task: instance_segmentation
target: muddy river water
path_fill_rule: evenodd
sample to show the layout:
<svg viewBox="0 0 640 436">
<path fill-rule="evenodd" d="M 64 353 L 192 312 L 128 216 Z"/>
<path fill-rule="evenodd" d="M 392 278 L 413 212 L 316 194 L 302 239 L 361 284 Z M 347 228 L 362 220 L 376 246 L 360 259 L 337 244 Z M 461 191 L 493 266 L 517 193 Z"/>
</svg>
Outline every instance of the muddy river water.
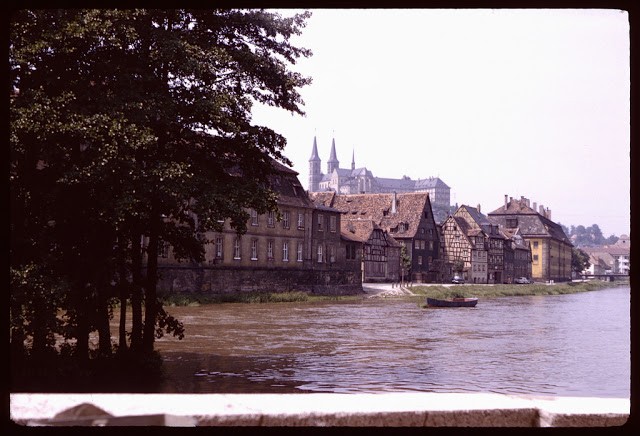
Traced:
<svg viewBox="0 0 640 436">
<path fill-rule="evenodd" d="M 478 392 L 556 396 L 584 396 L 628 398 L 630 394 L 630 290 L 629 286 L 569 295 L 489 298 L 481 300 L 475 308 L 425 309 L 420 307 L 421 300 L 369 298 L 347 302 L 206 305 L 197 307 L 170 307 L 166 310 L 184 323 L 187 336 L 182 340 L 166 337 L 157 341 L 157 348 L 165 359 L 166 380 L 158 391 L 164 393 L 258 393 L 325 392 L 348 393 L 405 392 Z"/>
</svg>

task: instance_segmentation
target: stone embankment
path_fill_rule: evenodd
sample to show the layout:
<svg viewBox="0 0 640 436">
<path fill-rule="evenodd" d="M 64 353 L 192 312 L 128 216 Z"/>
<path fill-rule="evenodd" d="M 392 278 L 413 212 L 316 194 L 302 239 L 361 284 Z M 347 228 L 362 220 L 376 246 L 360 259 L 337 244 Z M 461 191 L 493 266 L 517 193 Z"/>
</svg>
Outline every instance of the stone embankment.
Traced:
<svg viewBox="0 0 640 436">
<path fill-rule="evenodd" d="M 411 287 L 408 283 L 403 284 L 389 283 L 363 283 L 363 291 L 367 294 L 367 298 L 390 298 L 394 297 L 416 295 L 411 291 Z"/>
</svg>

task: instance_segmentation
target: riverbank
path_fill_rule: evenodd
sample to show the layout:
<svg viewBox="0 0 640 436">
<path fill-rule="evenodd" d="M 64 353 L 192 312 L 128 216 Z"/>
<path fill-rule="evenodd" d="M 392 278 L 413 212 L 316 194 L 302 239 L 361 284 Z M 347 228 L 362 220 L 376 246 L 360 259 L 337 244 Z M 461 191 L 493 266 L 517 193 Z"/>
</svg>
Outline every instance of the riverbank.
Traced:
<svg viewBox="0 0 640 436">
<path fill-rule="evenodd" d="M 521 296 L 552 295 L 557 295 L 593 291 L 612 287 L 629 286 L 629 281 L 612 282 L 595 280 L 577 281 L 558 283 L 506 284 L 419 284 L 399 286 L 395 286 L 388 284 L 367 284 L 363 285 L 369 298 L 408 297 L 426 297 L 442 299 L 457 297 L 475 297 L 479 298 Z"/>
<path fill-rule="evenodd" d="M 300 291 L 284 292 L 261 292 L 218 294 L 211 295 L 189 294 L 168 295 L 163 298 L 164 305 L 168 307 L 185 306 L 198 306 L 208 304 L 239 303 L 247 303 L 251 304 L 262 303 L 320 302 L 333 301 L 355 301 L 367 298 L 388 298 L 427 297 L 443 299 L 458 297 L 476 297 L 480 298 L 518 296 L 555 295 L 576 293 L 629 285 L 629 281 L 608 282 L 597 280 L 557 283 L 505 284 L 419 284 L 363 283 L 363 294 L 353 295 L 316 295 Z"/>
</svg>

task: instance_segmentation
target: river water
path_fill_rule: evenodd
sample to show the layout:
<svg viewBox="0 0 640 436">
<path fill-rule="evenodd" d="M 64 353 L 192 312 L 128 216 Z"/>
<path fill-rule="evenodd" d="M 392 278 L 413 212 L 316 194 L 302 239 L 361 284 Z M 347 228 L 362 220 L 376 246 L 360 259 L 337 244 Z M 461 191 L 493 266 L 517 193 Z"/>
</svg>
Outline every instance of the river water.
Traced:
<svg viewBox="0 0 640 436">
<path fill-rule="evenodd" d="M 423 300 L 370 298 L 348 302 L 251 304 L 224 304 L 195 307 L 171 307 L 166 310 L 184 323 L 187 334 L 182 341 L 166 336 L 156 342 L 164 358 L 167 379 L 158 390 L 163 393 L 266 393 L 317 392 L 355 393 L 404 392 L 478 392 L 554 396 L 583 396 L 628 398 L 630 394 L 630 287 L 622 287 L 568 295 L 485 298 L 474 308 L 435 309 L 419 307 Z"/>
</svg>

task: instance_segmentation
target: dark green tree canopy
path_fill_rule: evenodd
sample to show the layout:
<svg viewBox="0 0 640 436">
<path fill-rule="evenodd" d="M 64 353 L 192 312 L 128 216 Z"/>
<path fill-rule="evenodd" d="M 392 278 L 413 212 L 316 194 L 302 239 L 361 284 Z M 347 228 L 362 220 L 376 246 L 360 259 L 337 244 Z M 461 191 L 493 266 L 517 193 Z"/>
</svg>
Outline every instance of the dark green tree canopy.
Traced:
<svg viewBox="0 0 640 436">
<path fill-rule="evenodd" d="M 257 102 L 303 115 L 298 89 L 311 81 L 286 67 L 311 51 L 293 46 L 288 39 L 301 31 L 309 12 L 285 18 L 276 13 L 254 10 L 18 10 L 11 21 L 10 69 L 13 97 L 11 101 L 11 180 L 15 189 L 39 182 L 62 197 L 82 195 L 103 207 L 91 217 L 96 220 L 130 226 L 148 219 L 153 202 L 163 216 L 194 228 L 193 218 L 197 213 L 199 231 L 218 227 L 220 219 L 229 218 L 242 231 L 246 218 L 242 207 L 251 207 L 263 211 L 274 207 L 274 198 L 265 182 L 273 170 L 271 158 L 290 164 L 282 154 L 286 140 L 268 127 L 251 125 L 251 107 Z M 181 234 L 167 231 L 166 238 Z M 48 194 L 40 200 L 57 198 Z M 57 224 L 65 220 L 51 217 Z"/>
</svg>

